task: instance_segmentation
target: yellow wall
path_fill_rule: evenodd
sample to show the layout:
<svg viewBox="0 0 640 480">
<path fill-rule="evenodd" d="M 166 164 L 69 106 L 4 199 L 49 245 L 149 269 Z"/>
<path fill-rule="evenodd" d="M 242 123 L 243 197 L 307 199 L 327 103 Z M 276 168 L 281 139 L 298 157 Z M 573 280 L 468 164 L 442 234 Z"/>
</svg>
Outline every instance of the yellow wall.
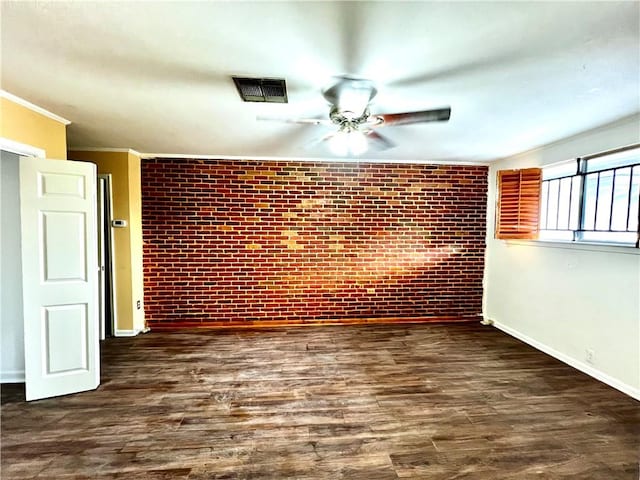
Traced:
<svg viewBox="0 0 640 480">
<path fill-rule="evenodd" d="M 114 244 L 114 270 L 116 325 L 116 330 L 140 330 L 144 328 L 143 291 L 141 202 L 140 166 L 141 162 L 139 156 L 126 151 L 75 151 L 69 150 L 69 159 L 89 161 L 97 165 L 99 174 L 112 174 L 112 218 L 127 220 L 126 228 L 112 228 Z M 141 301 L 141 309 L 137 309 L 136 302 Z"/>
<path fill-rule="evenodd" d="M 0 137 L 8 139 L 45 150 L 47 158 L 56 159 L 67 159 L 66 135 L 66 126 L 62 123 L 36 112 L 5 98 L 0 98 Z"/>
<path fill-rule="evenodd" d="M 131 258 L 132 280 L 132 295 L 134 300 L 139 299 L 141 303 L 141 309 L 134 308 L 134 329 L 141 329 L 145 327 L 143 304 L 144 291 L 143 290 L 143 251 L 142 218 L 141 169 L 141 157 L 132 153 L 128 153 L 129 181 L 129 207 L 131 238 Z"/>
<path fill-rule="evenodd" d="M 113 228 L 114 250 L 114 270 L 116 330 L 138 331 L 144 329 L 142 250 L 141 199 L 140 169 L 141 165 L 140 157 L 130 152 L 108 151 L 104 152 L 86 151 L 69 151 L 69 159 L 90 161 L 98 166 L 98 174 L 112 174 L 112 191 L 113 199 L 112 214 L 114 219 L 123 219 L 127 221 L 127 228 Z M 52 159 L 67 159 L 66 128 L 64 124 L 7 99 L 0 97 L 0 137 L 45 150 L 46 157 Z M 141 301 L 141 309 L 137 309 L 136 302 Z"/>
</svg>

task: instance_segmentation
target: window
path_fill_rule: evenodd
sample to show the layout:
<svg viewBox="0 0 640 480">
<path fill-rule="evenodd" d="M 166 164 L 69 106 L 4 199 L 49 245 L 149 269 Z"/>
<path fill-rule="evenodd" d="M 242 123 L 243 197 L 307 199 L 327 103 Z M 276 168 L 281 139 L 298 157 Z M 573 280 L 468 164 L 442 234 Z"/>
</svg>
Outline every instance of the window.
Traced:
<svg viewBox="0 0 640 480">
<path fill-rule="evenodd" d="M 586 157 L 543 169 L 539 226 L 540 231 L 539 238 L 547 240 L 598 242 L 638 246 L 639 234 L 640 170 L 640 148 L 638 146 Z"/>
</svg>

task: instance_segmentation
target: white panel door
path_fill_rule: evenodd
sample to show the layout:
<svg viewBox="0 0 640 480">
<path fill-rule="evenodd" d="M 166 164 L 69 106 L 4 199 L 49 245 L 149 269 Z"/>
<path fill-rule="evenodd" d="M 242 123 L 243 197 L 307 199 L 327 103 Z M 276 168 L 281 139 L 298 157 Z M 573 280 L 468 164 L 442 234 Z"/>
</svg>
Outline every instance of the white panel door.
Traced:
<svg viewBox="0 0 640 480">
<path fill-rule="evenodd" d="M 99 336 L 97 291 L 98 283 L 96 205 L 96 167 L 91 163 L 68 161 L 56 161 L 32 158 L 20 158 L 20 195 L 22 250 L 26 399 L 31 400 L 95 389 L 99 383 Z"/>
</svg>

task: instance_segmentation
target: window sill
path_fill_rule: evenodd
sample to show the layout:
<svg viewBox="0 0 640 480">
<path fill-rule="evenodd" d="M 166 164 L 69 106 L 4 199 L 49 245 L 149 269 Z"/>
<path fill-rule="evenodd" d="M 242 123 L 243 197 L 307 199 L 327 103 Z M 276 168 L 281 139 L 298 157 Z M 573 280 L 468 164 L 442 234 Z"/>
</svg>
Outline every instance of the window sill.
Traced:
<svg viewBox="0 0 640 480">
<path fill-rule="evenodd" d="M 632 255 L 640 255 L 640 249 L 630 245 L 589 242 L 576 242 L 552 240 L 506 240 L 505 242 L 510 245 L 515 245 L 532 246 L 544 248 L 559 248 L 563 249 L 585 251 L 603 252 Z"/>
</svg>

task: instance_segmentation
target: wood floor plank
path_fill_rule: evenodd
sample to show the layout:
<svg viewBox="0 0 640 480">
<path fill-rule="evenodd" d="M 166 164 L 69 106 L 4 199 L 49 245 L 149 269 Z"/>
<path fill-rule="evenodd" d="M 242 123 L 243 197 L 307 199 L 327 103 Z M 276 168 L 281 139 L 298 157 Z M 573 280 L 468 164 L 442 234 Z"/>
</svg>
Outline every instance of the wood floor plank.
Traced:
<svg viewBox="0 0 640 480">
<path fill-rule="evenodd" d="M 166 332 L 155 332 L 137 337 L 109 339 L 102 344 L 102 384 L 97 391 L 27 403 L 21 385 L 3 385 L 1 412 L 1 478 L 6 479 L 232 479 L 492 479 L 637 479 L 640 442 L 640 403 L 492 328 L 471 324 L 416 324 Z"/>
</svg>

